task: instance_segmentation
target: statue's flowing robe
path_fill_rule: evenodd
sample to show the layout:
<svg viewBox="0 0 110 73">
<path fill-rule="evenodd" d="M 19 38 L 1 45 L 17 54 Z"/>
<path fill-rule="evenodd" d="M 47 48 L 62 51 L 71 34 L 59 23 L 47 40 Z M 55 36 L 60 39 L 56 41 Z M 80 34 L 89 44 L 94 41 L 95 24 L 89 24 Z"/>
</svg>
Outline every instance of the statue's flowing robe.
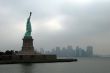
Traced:
<svg viewBox="0 0 110 73">
<path fill-rule="evenodd" d="M 30 15 L 29 18 L 27 20 L 26 31 L 25 36 L 31 36 L 32 29 L 31 28 Z"/>
</svg>

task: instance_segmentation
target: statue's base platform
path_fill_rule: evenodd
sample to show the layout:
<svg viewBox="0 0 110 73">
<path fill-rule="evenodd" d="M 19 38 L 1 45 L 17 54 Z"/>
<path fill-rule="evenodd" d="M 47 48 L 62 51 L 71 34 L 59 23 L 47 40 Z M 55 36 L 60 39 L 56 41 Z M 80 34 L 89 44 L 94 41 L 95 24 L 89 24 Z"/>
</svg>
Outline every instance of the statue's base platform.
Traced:
<svg viewBox="0 0 110 73">
<path fill-rule="evenodd" d="M 40 53 L 33 51 L 29 50 L 31 51 L 27 50 L 29 51 L 20 51 L 18 55 L 35 55 L 40 54 Z"/>
<path fill-rule="evenodd" d="M 58 59 L 57 60 L 56 55 L 15 55 L 11 56 L 7 55 L 8 56 L 4 55 L 6 56 L 1 56 L 0 60 L 0 64 L 11 64 L 24 63 L 48 63 L 61 62 L 75 62 L 78 60 L 76 59 Z"/>
</svg>

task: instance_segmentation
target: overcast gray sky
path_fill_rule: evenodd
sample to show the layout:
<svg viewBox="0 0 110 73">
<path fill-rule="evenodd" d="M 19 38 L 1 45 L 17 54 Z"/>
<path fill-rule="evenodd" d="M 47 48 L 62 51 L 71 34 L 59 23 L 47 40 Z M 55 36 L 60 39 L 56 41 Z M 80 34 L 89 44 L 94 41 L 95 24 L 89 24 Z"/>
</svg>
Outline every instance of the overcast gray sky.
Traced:
<svg viewBox="0 0 110 73">
<path fill-rule="evenodd" d="M 3 51 L 8 49 L 21 50 L 22 44 L 22 39 L 26 30 L 25 31 L 26 21 L 29 15 L 29 13 L 31 10 L 33 14 L 32 15 L 31 21 L 32 27 L 32 34 L 34 41 L 34 45 L 35 49 L 44 48 L 47 50 L 51 49 L 57 47 L 55 46 L 65 47 L 68 45 L 72 45 L 74 49 L 77 46 L 79 46 L 83 48 L 86 48 L 86 46 L 90 45 L 94 47 L 94 52 L 98 54 L 110 54 L 110 9 L 110 0 L 0 0 L 0 50 L 2 50 Z"/>
</svg>

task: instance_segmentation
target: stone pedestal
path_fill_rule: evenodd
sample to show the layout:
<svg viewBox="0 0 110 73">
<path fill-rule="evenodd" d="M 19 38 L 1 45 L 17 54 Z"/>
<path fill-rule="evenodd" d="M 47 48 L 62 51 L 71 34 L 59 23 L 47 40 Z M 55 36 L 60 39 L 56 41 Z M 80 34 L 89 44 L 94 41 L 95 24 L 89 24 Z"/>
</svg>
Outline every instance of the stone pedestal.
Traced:
<svg viewBox="0 0 110 73">
<path fill-rule="evenodd" d="M 32 36 L 24 36 L 23 41 L 22 49 L 20 54 L 25 55 L 35 55 L 37 53 L 34 51 L 33 42 Z"/>
</svg>

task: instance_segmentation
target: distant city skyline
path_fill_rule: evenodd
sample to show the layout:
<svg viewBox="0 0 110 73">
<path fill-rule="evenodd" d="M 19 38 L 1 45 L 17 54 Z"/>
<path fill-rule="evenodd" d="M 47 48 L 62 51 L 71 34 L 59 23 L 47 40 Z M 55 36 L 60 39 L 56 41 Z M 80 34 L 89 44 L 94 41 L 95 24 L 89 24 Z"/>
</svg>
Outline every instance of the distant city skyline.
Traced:
<svg viewBox="0 0 110 73">
<path fill-rule="evenodd" d="M 34 41 L 34 46 L 36 50 L 41 48 L 45 48 L 46 50 L 50 50 L 55 47 L 57 46 L 61 46 L 72 45 L 74 49 L 77 45 L 83 48 L 84 48 L 89 45 L 92 45 L 94 48 L 94 53 L 97 54 L 107 55 L 110 54 L 110 38 L 109 40 L 110 34 L 110 1 L 108 0 L 9 0 L 11 1 L 4 0 L 0 0 L 0 49 L 1 51 L 10 50 L 21 50 L 22 46 L 22 41 L 25 31 L 25 27 L 27 18 L 30 11 L 34 12 L 33 13 L 31 21 L 32 27 L 32 34 Z"/>
<path fill-rule="evenodd" d="M 58 47 L 51 49 L 53 50 L 46 50 L 43 48 L 42 48 L 38 51 L 43 54 L 55 54 L 59 57 L 94 57 L 99 55 L 94 54 L 93 50 L 93 46 L 87 46 L 86 48 L 82 48 L 78 46 L 75 47 L 77 48 L 73 48 L 72 45 L 68 45 L 67 47 L 63 47 L 57 46 Z"/>
</svg>

